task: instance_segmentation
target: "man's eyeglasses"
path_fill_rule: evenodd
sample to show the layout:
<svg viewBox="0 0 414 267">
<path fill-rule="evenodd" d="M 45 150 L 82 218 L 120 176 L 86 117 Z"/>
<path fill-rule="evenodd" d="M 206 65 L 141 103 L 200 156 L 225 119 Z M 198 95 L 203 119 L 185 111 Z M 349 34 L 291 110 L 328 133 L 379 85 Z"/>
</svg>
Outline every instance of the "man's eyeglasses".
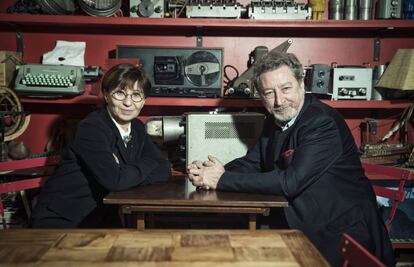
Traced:
<svg viewBox="0 0 414 267">
<path fill-rule="evenodd" d="M 123 101 L 129 96 L 130 96 L 132 101 L 136 103 L 141 102 L 144 98 L 144 96 L 140 93 L 136 92 L 129 94 L 128 95 L 125 91 L 119 90 L 117 90 L 113 92 L 112 95 L 113 98 L 119 101 Z"/>
</svg>

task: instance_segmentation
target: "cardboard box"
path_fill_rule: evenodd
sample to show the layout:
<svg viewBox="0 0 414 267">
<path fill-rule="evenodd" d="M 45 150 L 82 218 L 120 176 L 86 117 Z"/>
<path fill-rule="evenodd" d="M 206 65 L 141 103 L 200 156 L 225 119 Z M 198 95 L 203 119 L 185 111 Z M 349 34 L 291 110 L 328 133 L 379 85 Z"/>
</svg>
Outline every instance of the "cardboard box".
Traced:
<svg viewBox="0 0 414 267">
<path fill-rule="evenodd" d="M 22 60 L 21 59 L 21 54 L 16 52 L 10 51 L 0 51 L 0 86 L 8 87 L 9 88 L 13 88 L 14 80 L 15 76 L 16 64 L 17 63 Z"/>
</svg>

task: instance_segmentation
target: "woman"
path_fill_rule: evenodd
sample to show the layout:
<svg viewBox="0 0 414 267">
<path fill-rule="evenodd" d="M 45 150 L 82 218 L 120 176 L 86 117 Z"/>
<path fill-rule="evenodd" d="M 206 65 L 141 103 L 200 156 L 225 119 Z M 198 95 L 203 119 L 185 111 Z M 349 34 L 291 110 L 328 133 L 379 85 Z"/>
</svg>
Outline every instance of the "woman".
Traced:
<svg viewBox="0 0 414 267">
<path fill-rule="evenodd" d="M 143 107 L 151 85 L 149 80 L 139 67 L 129 64 L 121 64 L 113 67 L 104 76 L 102 82 L 102 89 L 106 105 L 101 109 L 93 112 L 81 121 L 72 142 L 63 153 L 61 162 L 54 175 L 50 177 L 42 189 L 37 204 L 33 210 L 31 224 L 35 228 L 63 228 L 86 227 L 110 227 L 117 216 L 115 207 L 103 205 L 102 200 L 109 192 L 125 190 L 136 186 L 167 181 L 170 176 L 170 165 L 146 133 L 144 124 L 136 118 Z"/>
</svg>

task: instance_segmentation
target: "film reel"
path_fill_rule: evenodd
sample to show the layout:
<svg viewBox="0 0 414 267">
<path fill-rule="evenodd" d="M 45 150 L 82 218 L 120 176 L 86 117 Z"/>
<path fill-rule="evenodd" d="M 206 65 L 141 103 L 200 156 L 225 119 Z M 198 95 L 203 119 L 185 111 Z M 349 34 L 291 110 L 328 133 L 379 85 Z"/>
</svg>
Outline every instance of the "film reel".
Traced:
<svg viewBox="0 0 414 267">
<path fill-rule="evenodd" d="M 11 89 L 4 87 L 0 87 L 0 113 L 6 113 L 4 114 L 16 112 L 21 114 L 12 115 L 8 115 L 4 116 L 4 142 L 10 141 L 20 136 L 27 128 L 29 124 L 30 120 L 30 115 L 23 114 L 23 109 L 21 104 L 17 96 Z"/>
<path fill-rule="evenodd" d="M 142 17 L 150 17 L 154 12 L 154 3 L 149 0 L 143 0 L 138 6 L 138 8 L 137 13 Z"/>
<path fill-rule="evenodd" d="M 92 16 L 106 16 L 108 17 L 113 15 L 120 9 L 122 5 L 122 1 L 120 0 L 80 0 L 79 5 L 84 12 Z"/>
<path fill-rule="evenodd" d="M 206 51 L 197 51 L 189 56 L 186 60 L 184 64 L 184 72 L 187 79 L 193 84 L 199 87 L 205 86 L 209 86 L 215 83 L 220 77 L 220 63 L 219 59 L 210 52 Z"/>
</svg>

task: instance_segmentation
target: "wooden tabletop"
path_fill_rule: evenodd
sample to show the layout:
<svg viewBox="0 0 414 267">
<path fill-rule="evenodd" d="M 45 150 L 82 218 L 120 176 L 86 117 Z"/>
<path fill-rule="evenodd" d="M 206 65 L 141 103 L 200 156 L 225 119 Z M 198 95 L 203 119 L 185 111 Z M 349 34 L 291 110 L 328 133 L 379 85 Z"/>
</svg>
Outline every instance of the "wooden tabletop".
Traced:
<svg viewBox="0 0 414 267">
<path fill-rule="evenodd" d="M 123 267 L 132 266 L 152 267 L 163 266 L 183 267 L 187 266 L 202 267 L 224 267 L 297 266 L 323 267 L 329 265 L 306 237 L 298 230 L 265 230 L 253 232 L 246 230 L 156 230 L 141 232 L 125 229 L 96 230 L 90 229 L 58 230 L 18 229 L 0 231 L 0 266 L 40 266 L 44 267 L 53 266 L 119 266 Z"/>
<path fill-rule="evenodd" d="M 104 204 L 135 205 L 149 205 L 172 206 L 198 206 L 209 207 L 213 206 L 218 207 L 259 207 L 263 208 L 280 207 L 287 207 L 289 202 L 282 196 L 255 194 L 219 191 L 213 190 L 188 190 L 184 177 L 177 177 L 166 183 L 161 183 L 153 185 L 137 187 L 129 190 L 118 192 L 110 192 L 104 199 Z"/>
</svg>

